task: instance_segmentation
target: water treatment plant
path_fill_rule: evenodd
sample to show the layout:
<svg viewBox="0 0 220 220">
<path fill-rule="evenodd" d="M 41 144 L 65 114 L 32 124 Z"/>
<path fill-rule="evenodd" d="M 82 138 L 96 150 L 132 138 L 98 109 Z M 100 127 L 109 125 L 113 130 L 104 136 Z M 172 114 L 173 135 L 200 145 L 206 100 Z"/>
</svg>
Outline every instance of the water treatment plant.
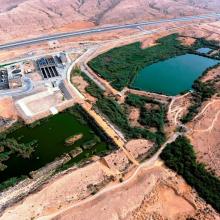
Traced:
<svg viewBox="0 0 220 220">
<path fill-rule="evenodd" d="M 91 202 L 90 211 L 104 198 L 108 198 L 110 204 L 112 198 L 118 205 L 125 194 L 132 203 L 138 199 L 139 203 L 149 205 L 148 196 L 154 203 L 158 203 L 157 194 L 163 202 L 159 206 L 170 203 L 165 201 L 171 198 L 178 201 L 195 216 L 197 212 L 191 210 L 208 210 L 205 215 L 219 211 L 218 199 L 219 171 L 217 166 L 218 160 L 218 132 L 220 84 L 220 43 L 204 37 L 193 37 L 187 32 L 180 32 L 178 26 L 174 27 L 168 23 L 166 28 L 145 30 L 142 26 L 135 29 L 135 34 L 111 39 L 107 35 L 105 40 L 72 42 L 68 40 L 44 43 L 44 49 L 31 50 L 26 57 L 19 57 L 1 65 L 0 74 L 0 210 L 3 214 L 0 218 L 7 216 L 19 216 L 22 220 L 24 213 L 18 209 L 31 210 L 30 219 L 51 219 L 60 217 L 60 213 L 71 212 L 65 219 L 75 216 L 77 220 L 78 208 Z M 112 204 L 99 208 L 105 213 Z M 209 149 L 199 147 L 208 145 L 212 143 Z M 128 219 L 129 212 L 122 219 Z M 100 213 L 100 219 L 104 219 Z M 206 166 L 200 165 L 205 162 Z M 125 210 L 132 208 L 128 206 Z"/>
</svg>

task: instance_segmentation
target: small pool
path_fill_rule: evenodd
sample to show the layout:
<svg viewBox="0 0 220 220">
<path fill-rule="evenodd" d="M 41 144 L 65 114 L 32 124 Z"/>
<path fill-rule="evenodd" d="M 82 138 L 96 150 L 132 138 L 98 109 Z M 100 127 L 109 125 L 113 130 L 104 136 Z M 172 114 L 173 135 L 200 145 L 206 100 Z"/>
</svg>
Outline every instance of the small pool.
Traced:
<svg viewBox="0 0 220 220">
<path fill-rule="evenodd" d="M 212 51 L 212 49 L 208 48 L 200 48 L 197 50 L 196 51 L 200 53 L 206 54 Z"/>
<path fill-rule="evenodd" d="M 151 92 L 160 93 L 173 96 L 178 94 L 181 92 L 191 89 L 193 83 L 206 69 L 215 65 L 220 62 L 218 60 L 212 59 L 197 55 L 191 54 L 187 54 L 179 56 L 147 66 L 138 73 L 131 84 L 131 87 L 137 89 Z"/>
</svg>

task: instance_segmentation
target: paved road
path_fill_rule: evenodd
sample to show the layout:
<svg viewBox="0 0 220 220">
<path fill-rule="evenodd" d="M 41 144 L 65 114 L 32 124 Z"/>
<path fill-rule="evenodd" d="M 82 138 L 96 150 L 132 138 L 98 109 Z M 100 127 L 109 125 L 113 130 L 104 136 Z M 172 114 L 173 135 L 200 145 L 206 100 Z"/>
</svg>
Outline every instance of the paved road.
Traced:
<svg viewBox="0 0 220 220">
<path fill-rule="evenodd" d="M 24 95 L 30 93 L 33 89 L 33 85 L 32 81 L 28 78 L 25 77 L 23 80 L 23 87 L 21 88 L 16 89 L 4 90 L 0 90 L 0 97 L 5 96 L 11 96 L 15 97 L 20 95 Z"/>
<path fill-rule="evenodd" d="M 21 46 L 29 45 L 38 43 L 51 40 L 56 40 L 64 38 L 74 37 L 75 36 L 86 35 L 94 33 L 97 33 L 109 31 L 122 29 L 139 28 L 142 26 L 147 26 L 159 24 L 177 22 L 181 22 L 197 20 L 212 18 L 220 18 L 220 13 L 214 13 L 210 14 L 184 17 L 171 19 L 165 19 L 154 21 L 149 21 L 137 23 L 121 25 L 114 25 L 105 27 L 89 29 L 80 31 L 63 33 L 59 34 L 49 35 L 25 40 L 13 42 L 1 45 L 0 46 L 0 50 L 18 47 Z"/>
</svg>

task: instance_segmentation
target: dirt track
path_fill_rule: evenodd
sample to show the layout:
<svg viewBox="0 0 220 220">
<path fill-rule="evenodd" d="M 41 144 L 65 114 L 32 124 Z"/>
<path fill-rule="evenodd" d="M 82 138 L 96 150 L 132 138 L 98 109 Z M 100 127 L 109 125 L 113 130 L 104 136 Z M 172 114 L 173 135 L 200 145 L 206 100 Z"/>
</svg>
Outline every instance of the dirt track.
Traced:
<svg viewBox="0 0 220 220">
<path fill-rule="evenodd" d="M 219 99 L 215 99 L 205 104 L 202 110 L 197 116 L 192 123 L 189 124 L 191 131 L 188 135 L 197 153 L 199 161 L 202 162 L 207 165 L 209 169 L 214 170 L 217 175 L 220 176 L 220 116 L 220 101 Z"/>
<path fill-rule="evenodd" d="M 144 219 L 148 216 L 154 219 L 166 218 L 171 219 L 185 219 L 190 216 L 194 216 L 198 213 L 203 213 L 203 218 L 198 219 L 217 219 L 217 215 L 212 209 L 204 211 L 206 206 L 202 201 L 196 201 L 196 196 L 180 177 L 175 177 L 174 173 L 161 167 L 161 163 L 157 163 L 154 167 L 143 168 L 131 181 L 122 183 L 120 187 L 113 187 L 111 191 L 107 192 L 101 196 L 96 196 L 90 201 L 84 202 L 80 205 L 70 207 L 66 211 L 62 211 L 56 215 L 42 217 L 38 220 L 54 219 L 67 220 L 71 219 L 78 220 L 85 220 L 94 219 L 98 220 L 109 219 L 107 220 L 113 219 L 117 220 L 121 219 L 125 220 L 129 219 L 132 220 L 136 219 L 139 220 Z"/>
</svg>

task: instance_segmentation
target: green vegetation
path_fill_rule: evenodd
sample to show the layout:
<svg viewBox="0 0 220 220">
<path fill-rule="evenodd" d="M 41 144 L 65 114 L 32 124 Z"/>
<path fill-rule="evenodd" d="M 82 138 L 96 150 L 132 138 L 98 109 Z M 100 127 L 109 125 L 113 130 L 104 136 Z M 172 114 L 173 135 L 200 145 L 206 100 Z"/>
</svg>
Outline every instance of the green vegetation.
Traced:
<svg viewBox="0 0 220 220">
<path fill-rule="evenodd" d="M 182 123 L 186 123 L 190 121 L 198 114 L 199 110 L 199 109 L 202 105 L 202 103 L 213 96 L 216 92 L 216 90 L 213 82 L 211 81 L 205 82 L 201 82 L 199 79 L 194 82 L 193 86 L 192 86 L 194 90 L 192 94 L 193 99 L 192 104 L 189 108 L 187 114 L 181 119 Z"/>
<path fill-rule="evenodd" d="M 7 188 L 14 186 L 18 183 L 28 177 L 26 176 L 20 176 L 22 177 L 17 178 L 19 177 L 13 177 L 9 179 L 8 180 L 1 183 L 0 184 L 0 191 L 2 191 Z"/>
<path fill-rule="evenodd" d="M 16 63 L 15 62 L 4 64 L 2 64 L 4 65 L 0 64 L 0 68 L 2 68 Z"/>
<path fill-rule="evenodd" d="M 193 46 L 193 49 L 201 48 L 205 47 L 215 50 L 215 49 L 219 49 L 219 45 L 218 47 L 219 43 L 216 41 L 211 40 L 207 40 L 204 38 L 198 38 L 197 37 L 196 42 Z M 201 54 L 204 55 L 206 56 L 206 54 Z M 197 54 L 199 53 L 197 52 L 196 52 Z"/>
<path fill-rule="evenodd" d="M 108 97 L 102 97 L 104 98 L 98 100 L 96 103 L 96 107 L 115 125 L 125 134 L 126 138 L 130 139 L 135 138 L 144 138 L 150 140 L 154 142 L 159 146 L 165 141 L 165 136 L 163 132 L 161 131 L 164 129 L 158 130 L 158 131 L 154 133 L 145 128 L 139 127 L 131 127 L 128 120 L 126 113 L 126 110 L 113 99 Z M 143 124 L 147 122 L 147 118 L 146 121 L 143 121 Z"/>
<path fill-rule="evenodd" d="M 198 193 L 205 201 L 209 203 L 220 213 L 220 180 L 206 170 L 203 164 L 197 163 L 196 158 L 195 151 L 194 153 L 193 147 L 190 143 L 189 140 L 184 137 L 178 137 L 174 143 L 168 144 L 166 148 L 163 151 L 161 155 L 161 159 L 163 159 L 168 167 L 172 169 L 179 174 L 183 176 L 183 177 L 187 182 L 189 184 L 194 188 L 195 188 Z"/>
<path fill-rule="evenodd" d="M 34 148 L 36 147 L 37 142 L 38 141 L 34 140 L 28 143 L 18 143 L 18 141 L 16 139 L 12 138 L 6 138 L 2 140 L 0 140 L 1 147 L 2 145 L 3 147 L 11 150 L 13 152 L 11 153 L 16 153 L 18 155 L 23 157 L 24 158 L 30 158 L 31 154 L 34 152 Z"/>
<path fill-rule="evenodd" d="M 126 102 L 127 104 L 135 107 L 139 107 L 139 108 L 143 106 L 147 103 L 156 104 L 156 105 L 160 105 L 162 104 L 158 101 L 152 98 L 149 98 L 144 96 L 140 96 L 133 94 L 128 94 L 127 99 L 126 97 Z"/>
<path fill-rule="evenodd" d="M 139 42 L 124 46 L 113 49 L 105 53 L 100 55 L 89 62 L 88 65 L 98 74 L 105 79 L 109 81 L 114 88 L 118 90 L 122 90 L 125 86 L 129 87 L 136 74 L 140 72 L 141 69 L 154 63 L 178 56 L 186 54 L 196 54 L 202 56 L 216 59 L 220 59 L 217 55 L 211 55 L 197 52 L 196 50 L 203 47 L 207 47 L 215 50 L 219 49 L 218 43 L 214 41 L 209 41 L 203 38 L 198 38 L 194 44 L 190 46 L 184 46 L 178 38 L 180 36 L 177 34 L 173 34 L 162 38 L 156 41 L 157 45 L 145 49 L 141 49 L 141 43 Z"/>
<path fill-rule="evenodd" d="M 112 141 L 94 121 L 94 119 L 89 115 L 88 114 L 79 104 L 77 104 L 74 106 L 74 110 L 73 111 L 71 107 L 68 111 L 75 116 L 79 115 L 78 116 L 77 119 L 82 123 L 90 126 L 95 133 L 97 134 L 92 141 L 99 142 L 100 142 L 100 138 L 106 143 L 108 143 L 110 149 L 114 149 L 114 143 Z"/>
<path fill-rule="evenodd" d="M 100 55 L 89 62 L 89 66 L 97 73 L 102 77 L 109 81 L 114 88 L 118 90 L 122 90 L 125 86 L 129 86 L 135 75 L 142 69 L 148 65 L 173 57 L 181 55 L 192 52 L 196 48 L 201 45 L 190 47 L 183 46 L 178 39 L 179 35 L 177 34 L 173 34 L 166 37 L 157 40 L 157 45 L 145 49 L 141 49 L 141 44 L 140 42 L 117 48 L 115 48 L 105 53 Z"/>
<path fill-rule="evenodd" d="M 0 154 L 0 171 L 2 171 L 6 169 L 7 168 L 6 164 L 1 163 L 10 159 L 10 155 L 15 154 L 18 156 L 20 156 L 23 158 L 30 158 L 31 154 L 34 152 L 37 145 L 37 141 L 35 140 L 32 141 L 28 143 L 20 143 L 14 138 L 10 138 L 6 135 L 9 133 L 15 130 L 13 129 L 10 130 L 0 134 L 0 144 L 2 152 Z M 20 127 L 20 125 L 18 126 L 15 125 L 15 127 Z"/>
<path fill-rule="evenodd" d="M 85 90 L 92 96 L 98 98 L 95 107 L 99 112 L 104 114 L 109 120 L 123 132 L 128 139 L 137 138 L 145 138 L 150 140 L 156 143 L 158 148 L 165 140 L 165 136 L 162 128 L 164 123 L 161 120 L 162 111 L 159 111 L 159 114 L 155 116 L 155 121 L 157 121 L 157 127 L 161 127 L 158 131 L 154 133 L 145 128 L 137 127 L 131 127 L 127 118 L 126 109 L 119 104 L 112 98 L 104 96 L 104 92 L 84 73 L 82 71 L 80 74 L 89 84 Z M 161 109 L 165 110 L 161 103 L 149 98 L 132 95 L 129 95 L 127 100 L 128 104 L 135 106 L 135 98 L 140 103 L 136 103 L 138 106 L 142 106 L 147 103 L 155 104 L 160 106 L 161 104 Z M 79 112 L 83 112 L 83 109 L 79 106 L 77 106 Z M 162 117 L 165 118 L 164 112 Z M 145 124 L 147 121 L 145 119 Z"/>
<path fill-rule="evenodd" d="M 87 92 L 94 97 L 99 98 L 97 99 L 102 98 L 103 94 L 103 90 L 98 87 L 87 75 L 78 68 L 75 68 L 71 73 L 72 76 L 76 75 L 80 75 L 86 82 L 88 82 L 89 85 L 85 88 L 86 92 Z"/>
<path fill-rule="evenodd" d="M 156 127 L 159 132 L 163 132 L 164 128 L 164 123 L 166 120 L 166 113 L 167 109 L 166 108 L 163 104 L 153 99 L 142 96 L 135 95 L 133 94 L 129 94 L 126 99 L 126 103 L 131 106 L 138 107 L 140 110 L 140 114 L 139 123 L 144 126 L 148 128 L 154 127 L 155 129 Z M 145 106 L 147 102 L 148 103 L 153 104 L 156 108 L 151 109 L 147 109 Z"/>
<path fill-rule="evenodd" d="M 73 152 L 74 149 L 80 148 L 84 150 L 75 157 L 71 159 L 71 163 L 67 163 L 69 167 L 74 164 L 78 164 L 93 155 L 100 155 L 104 154 L 108 151 L 114 149 L 111 141 L 105 134 L 94 122 L 82 108 L 80 105 L 76 105 L 55 116 L 43 119 L 31 125 L 18 124 L 11 128 L 0 134 L 0 170 L 1 171 L 0 191 L 13 183 L 19 181 L 21 175 L 28 175 L 31 171 L 39 169 L 63 155 Z M 65 141 L 71 137 L 75 137 L 80 134 L 82 134 L 82 138 L 67 146 L 66 146 Z M 54 138 L 54 134 L 56 134 L 56 138 Z"/>
</svg>

